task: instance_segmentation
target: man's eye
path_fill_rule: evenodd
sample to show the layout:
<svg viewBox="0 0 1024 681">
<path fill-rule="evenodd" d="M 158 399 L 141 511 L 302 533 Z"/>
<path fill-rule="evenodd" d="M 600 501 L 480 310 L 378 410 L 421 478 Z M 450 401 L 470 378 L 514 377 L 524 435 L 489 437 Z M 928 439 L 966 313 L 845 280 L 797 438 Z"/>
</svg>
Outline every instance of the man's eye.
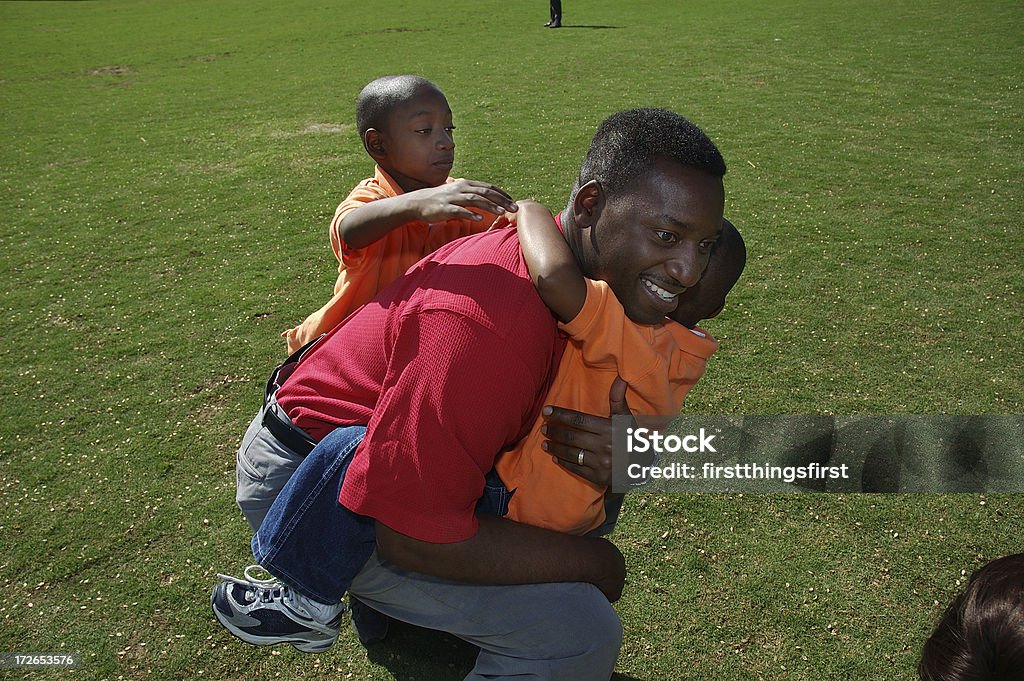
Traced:
<svg viewBox="0 0 1024 681">
<path fill-rule="evenodd" d="M 419 134 L 428 134 L 433 131 L 429 128 L 425 128 L 427 129 L 419 129 L 415 131 Z"/>
<path fill-rule="evenodd" d="M 449 133 L 453 132 L 456 128 L 456 126 L 452 125 L 450 127 L 449 125 L 446 129 Z"/>
<path fill-rule="evenodd" d="M 675 243 L 677 239 L 676 235 L 672 232 L 660 230 L 657 230 L 655 233 L 658 239 L 666 243 Z"/>
</svg>

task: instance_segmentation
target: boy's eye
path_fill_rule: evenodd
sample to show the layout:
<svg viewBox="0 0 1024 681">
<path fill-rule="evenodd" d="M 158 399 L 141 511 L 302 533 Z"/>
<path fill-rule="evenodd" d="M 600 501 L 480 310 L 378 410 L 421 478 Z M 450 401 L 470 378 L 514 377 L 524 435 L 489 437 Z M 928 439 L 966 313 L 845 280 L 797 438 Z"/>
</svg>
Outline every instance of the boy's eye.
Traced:
<svg viewBox="0 0 1024 681">
<path fill-rule="evenodd" d="M 426 128 L 422 129 L 417 129 L 415 132 L 419 134 L 428 134 L 433 131 L 432 130 L 431 128 Z"/>
<path fill-rule="evenodd" d="M 717 244 L 721 237 L 721 233 L 713 239 L 704 240 L 699 243 L 699 246 L 702 251 L 709 251 L 714 248 L 715 244 Z"/>
<path fill-rule="evenodd" d="M 446 130 L 449 134 L 453 132 L 456 128 L 456 126 L 452 125 L 446 127 Z"/>
<path fill-rule="evenodd" d="M 661 241 L 667 243 L 674 243 L 678 240 L 677 236 L 673 232 L 661 230 L 656 230 L 655 233 L 656 237 Z"/>
</svg>

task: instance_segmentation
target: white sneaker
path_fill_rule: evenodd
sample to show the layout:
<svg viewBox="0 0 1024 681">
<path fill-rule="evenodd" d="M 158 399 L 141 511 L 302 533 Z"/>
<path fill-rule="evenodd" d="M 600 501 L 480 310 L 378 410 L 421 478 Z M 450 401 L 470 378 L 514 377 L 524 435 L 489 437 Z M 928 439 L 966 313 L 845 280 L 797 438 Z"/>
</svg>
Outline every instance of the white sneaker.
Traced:
<svg viewBox="0 0 1024 681">
<path fill-rule="evenodd" d="M 218 621 L 235 636 L 246 642 L 256 645 L 271 645 L 287 643 L 304 652 L 320 652 L 330 647 L 338 638 L 341 617 L 345 610 L 344 604 L 326 604 L 315 601 L 296 592 L 275 578 L 256 578 L 252 573 L 263 568 L 257 565 L 246 567 L 243 579 L 217 574 L 222 581 L 212 590 L 211 606 Z"/>
</svg>

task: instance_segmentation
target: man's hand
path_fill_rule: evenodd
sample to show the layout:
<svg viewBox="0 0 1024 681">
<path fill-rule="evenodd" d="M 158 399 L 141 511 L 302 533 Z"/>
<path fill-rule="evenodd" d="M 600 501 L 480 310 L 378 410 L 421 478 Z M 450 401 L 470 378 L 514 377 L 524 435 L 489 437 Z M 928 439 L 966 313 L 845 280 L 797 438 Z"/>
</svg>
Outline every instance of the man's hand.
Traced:
<svg viewBox="0 0 1024 681">
<path fill-rule="evenodd" d="M 545 423 L 541 431 L 547 438 L 541 446 L 553 456 L 554 461 L 583 478 L 598 485 L 610 486 L 612 479 L 612 420 L 564 408 L 545 406 L 542 412 Z M 627 382 L 617 376 L 609 392 L 610 415 L 631 415 L 626 399 Z"/>
<path fill-rule="evenodd" d="M 615 545 L 608 541 L 601 539 L 608 545 L 605 552 L 608 557 L 605 564 L 609 569 L 607 575 L 603 578 L 594 580 L 594 585 L 603 593 L 610 603 L 614 603 L 620 599 L 625 585 L 626 573 L 625 558 Z"/>
<path fill-rule="evenodd" d="M 516 203 L 508 194 L 496 186 L 479 181 L 463 179 L 436 187 L 418 190 L 409 194 L 409 198 L 415 200 L 416 211 L 418 219 L 428 222 L 437 222 L 454 219 L 464 219 L 479 221 L 484 219 L 478 214 L 471 211 L 466 207 L 473 207 L 490 213 L 499 214 L 518 211 Z"/>
</svg>

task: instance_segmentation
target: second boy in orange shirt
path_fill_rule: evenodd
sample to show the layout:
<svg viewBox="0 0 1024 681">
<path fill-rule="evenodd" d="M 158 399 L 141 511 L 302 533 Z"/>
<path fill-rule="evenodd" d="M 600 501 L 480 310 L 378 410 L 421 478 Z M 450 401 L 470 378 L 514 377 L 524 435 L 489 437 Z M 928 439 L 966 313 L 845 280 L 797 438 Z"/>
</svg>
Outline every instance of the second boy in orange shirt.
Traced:
<svg viewBox="0 0 1024 681">
<path fill-rule="evenodd" d="M 516 211 L 516 205 L 506 193 L 491 184 L 469 180 L 453 180 L 449 176 L 454 160 L 453 115 L 442 92 L 430 82 L 415 75 L 381 77 L 365 86 L 357 98 L 357 126 L 365 149 L 376 164 L 374 176 L 359 183 L 337 209 L 330 226 L 330 243 L 339 263 L 339 274 L 331 300 L 297 326 L 284 332 L 289 354 L 329 330 L 426 255 L 457 238 L 489 229 L 497 215 Z"/>
</svg>

